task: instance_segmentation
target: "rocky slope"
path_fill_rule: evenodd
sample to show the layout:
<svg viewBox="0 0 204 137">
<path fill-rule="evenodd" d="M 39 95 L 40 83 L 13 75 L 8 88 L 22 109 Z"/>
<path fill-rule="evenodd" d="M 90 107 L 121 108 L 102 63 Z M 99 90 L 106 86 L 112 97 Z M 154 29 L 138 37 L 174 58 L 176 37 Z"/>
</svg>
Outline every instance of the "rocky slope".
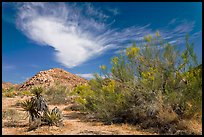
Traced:
<svg viewBox="0 0 204 137">
<path fill-rule="evenodd" d="M 13 84 L 9 82 L 2 82 L 2 89 L 6 90 L 7 89 L 8 89 L 13 86 Z"/>
<path fill-rule="evenodd" d="M 51 86 L 57 83 L 61 85 L 64 85 L 70 88 L 76 87 L 77 85 L 86 83 L 89 82 L 85 79 L 59 68 L 55 68 L 44 71 L 41 71 L 31 78 L 19 86 L 18 90 L 28 90 L 35 86 L 42 86 L 46 88 Z"/>
</svg>

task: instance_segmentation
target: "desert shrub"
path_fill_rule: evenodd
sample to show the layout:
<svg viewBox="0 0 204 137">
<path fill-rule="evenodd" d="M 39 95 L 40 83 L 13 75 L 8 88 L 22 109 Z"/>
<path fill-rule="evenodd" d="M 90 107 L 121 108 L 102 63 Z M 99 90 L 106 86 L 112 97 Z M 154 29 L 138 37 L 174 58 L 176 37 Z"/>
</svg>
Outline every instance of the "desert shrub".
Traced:
<svg viewBox="0 0 204 137">
<path fill-rule="evenodd" d="M 31 96 L 33 94 L 28 90 L 23 90 L 25 91 L 21 91 L 19 94 L 23 96 Z"/>
<path fill-rule="evenodd" d="M 62 122 L 62 115 L 60 110 L 56 107 L 50 112 L 48 108 L 46 100 L 43 98 L 41 94 L 43 93 L 44 89 L 40 87 L 36 87 L 31 90 L 31 91 L 34 95 L 32 98 L 25 101 L 21 102 L 20 106 L 24 109 L 23 110 L 28 112 L 29 116 L 29 129 L 27 130 L 31 130 L 35 129 L 41 125 L 42 123 L 50 125 L 57 125 Z"/>
<path fill-rule="evenodd" d="M 51 87 L 47 90 L 46 90 L 45 94 L 47 99 L 50 104 L 62 104 L 67 103 L 68 99 L 67 98 L 69 91 L 69 89 L 67 87 L 59 85 L 56 85 Z"/>
<path fill-rule="evenodd" d="M 6 119 L 11 120 L 14 116 L 18 115 L 18 112 L 14 109 L 9 109 L 5 111 L 2 111 L 2 119 Z"/>
<path fill-rule="evenodd" d="M 14 91 L 14 87 L 10 87 L 10 88 L 5 91 L 7 92 L 13 92 Z"/>
<path fill-rule="evenodd" d="M 9 97 L 12 98 L 16 96 L 11 92 L 5 92 L 1 94 L 5 97 Z"/>
<path fill-rule="evenodd" d="M 2 111 L 2 120 L 6 120 L 3 122 L 2 121 L 2 126 L 12 127 L 16 127 L 18 124 L 19 120 L 22 120 L 23 118 L 21 114 L 17 110 L 13 109 L 9 109 L 5 111 Z"/>
<path fill-rule="evenodd" d="M 8 90 L 7 90 L 1 94 L 5 97 L 9 97 L 12 98 L 18 95 L 17 91 L 16 91 L 12 89 Z"/>
<path fill-rule="evenodd" d="M 50 110 L 44 112 L 42 117 L 42 121 L 47 124 L 49 125 L 53 125 L 60 126 L 62 123 L 62 116 L 63 118 L 62 113 L 56 106 L 53 110 L 52 108 L 52 111 L 48 111 Z"/>
<path fill-rule="evenodd" d="M 144 37 L 144 41 L 141 45 L 137 46 L 134 43 L 133 46 L 127 48 L 125 53 L 122 53 L 119 57 L 115 57 L 111 60 L 112 66 L 109 73 L 105 64 L 100 67 L 105 79 L 96 74 L 94 79 L 90 80 L 89 84 L 80 86 L 79 86 L 72 92 L 80 96 L 75 100 L 83 106 L 83 111 L 87 111 L 94 114 L 97 117 L 109 123 L 114 122 L 128 122 L 136 124 L 139 123 L 145 127 L 151 126 L 152 127 L 156 127 L 161 129 L 161 133 L 174 133 L 176 129 L 176 125 L 180 119 L 191 118 L 198 113 L 201 113 L 202 93 L 202 84 L 201 69 L 194 69 L 197 65 L 196 55 L 193 50 L 193 44 L 188 43 L 188 36 L 186 39 L 185 49 L 182 51 L 177 50 L 177 46 L 164 42 L 158 32 L 153 36 L 149 35 Z"/>
<path fill-rule="evenodd" d="M 124 94 L 122 91 L 116 90 L 117 88 L 115 84 L 115 80 L 108 79 L 110 80 L 104 79 L 106 80 L 98 79 L 94 80 L 92 79 L 89 83 L 89 85 L 81 85 L 74 89 L 73 93 L 80 95 L 77 99 L 76 97 L 76 101 L 83 106 L 81 109 L 81 110 L 91 112 L 89 113 L 94 113 L 95 116 L 100 119 L 109 123 L 113 122 L 114 121 L 116 122 L 121 119 L 117 119 L 121 116 L 118 115 L 122 115 L 125 105 L 125 101 Z"/>
</svg>

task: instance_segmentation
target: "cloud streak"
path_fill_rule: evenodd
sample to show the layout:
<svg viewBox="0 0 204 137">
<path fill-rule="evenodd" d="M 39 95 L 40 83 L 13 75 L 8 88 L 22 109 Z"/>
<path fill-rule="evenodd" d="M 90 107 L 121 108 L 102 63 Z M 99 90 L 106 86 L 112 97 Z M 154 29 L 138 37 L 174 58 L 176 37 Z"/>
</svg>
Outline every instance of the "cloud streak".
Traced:
<svg viewBox="0 0 204 137">
<path fill-rule="evenodd" d="M 90 80 L 88 79 L 93 79 L 95 77 L 94 74 L 90 73 L 87 73 L 83 74 L 74 74 L 84 78 Z M 103 78 L 105 78 L 105 76 L 103 75 L 99 75 Z"/>
<path fill-rule="evenodd" d="M 75 74 L 77 75 L 84 78 L 89 79 L 95 78 L 94 77 L 94 75 L 90 73 L 86 73 L 88 74 Z"/>
<path fill-rule="evenodd" d="M 78 66 L 91 59 L 101 55 L 110 50 L 118 50 L 125 47 L 123 46 L 128 44 L 126 43 L 137 42 L 141 42 L 144 35 L 151 34 L 155 33 L 155 31 L 149 28 L 150 24 L 147 24 L 143 26 L 134 26 L 127 28 L 121 29 L 115 28 L 111 28 L 112 24 L 114 24 L 114 19 L 95 8 L 90 3 L 80 6 L 76 4 L 54 3 L 32 3 L 20 3 L 18 6 L 18 14 L 16 22 L 17 27 L 29 38 L 34 41 L 40 45 L 49 46 L 53 47 L 55 50 L 56 60 L 63 65 L 68 68 L 72 68 Z M 166 39 L 170 41 L 174 40 L 175 42 L 174 36 L 183 37 L 183 34 L 192 30 L 194 23 L 183 22 L 183 24 L 177 25 L 173 31 L 169 32 L 165 29 L 161 32 Z M 171 21 L 170 25 L 174 24 L 177 20 Z M 112 10 L 118 15 L 116 8 Z"/>
</svg>

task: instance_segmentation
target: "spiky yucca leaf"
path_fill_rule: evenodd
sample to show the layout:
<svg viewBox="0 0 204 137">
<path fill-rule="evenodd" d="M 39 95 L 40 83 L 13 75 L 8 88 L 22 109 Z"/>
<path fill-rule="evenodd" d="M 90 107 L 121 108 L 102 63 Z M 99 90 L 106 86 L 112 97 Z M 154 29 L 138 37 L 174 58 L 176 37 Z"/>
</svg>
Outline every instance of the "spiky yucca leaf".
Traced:
<svg viewBox="0 0 204 137">
<path fill-rule="evenodd" d="M 43 119 L 47 124 L 52 125 L 57 125 L 61 123 L 62 121 L 62 115 L 58 108 L 56 106 L 52 111 L 48 111 L 44 112 Z"/>
<path fill-rule="evenodd" d="M 32 121 L 36 120 L 35 119 L 40 117 L 40 115 L 36 109 L 35 110 L 35 105 L 33 101 L 34 100 L 28 100 L 21 102 L 20 105 L 23 109 L 23 111 L 25 111 L 29 112 L 31 122 Z"/>
<path fill-rule="evenodd" d="M 42 92 L 43 92 L 43 88 L 41 87 L 36 87 L 32 89 L 31 92 L 32 93 L 38 97 L 38 95 L 39 97 Z"/>
<path fill-rule="evenodd" d="M 22 107 L 24 111 L 31 111 L 33 108 L 33 102 L 29 100 L 27 100 L 20 103 L 21 108 Z"/>
</svg>

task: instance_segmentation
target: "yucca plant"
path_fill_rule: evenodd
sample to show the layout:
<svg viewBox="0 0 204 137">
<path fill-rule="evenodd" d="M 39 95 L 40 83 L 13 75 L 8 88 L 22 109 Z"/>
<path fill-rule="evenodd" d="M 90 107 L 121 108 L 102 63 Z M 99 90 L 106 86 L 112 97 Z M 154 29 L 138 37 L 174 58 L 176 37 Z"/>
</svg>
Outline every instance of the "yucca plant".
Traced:
<svg viewBox="0 0 204 137">
<path fill-rule="evenodd" d="M 25 111 L 30 111 L 32 109 L 33 105 L 32 101 L 30 100 L 26 100 L 22 102 L 21 101 L 20 105 L 24 110 Z"/>
<path fill-rule="evenodd" d="M 32 93 L 37 97 L 39 97 L 44 90 L 42 87 L 36 87 L 32 89 L 31 92 Z"/>
<path fill-rule="evenodd" d="M 56 107 L 51 111 L 49 111 L 49 110 L 44 112 L 43 115 L 42 119 L 46 124 L 50 125 L 54 125 L 59 126 L 61 123 L 62 125 L 62 114 L 60 110 Z"/>
<path fill-rule="evenodd" d="M 28 112 L 29 114 L 29 124 L 30 126 L 34 124 L 31 123 L 35 123 L 38 119 L 41 119 L 41 115 L 40 112 L 47 111 L 48 109 L 47 104 L 43 97 L 39 94 L 41 94 L 43 90 L 40 86 L 39 88 L 35 88 L 31 90 L 31 94 L 32 93 L 36 96 L 34 96 L 29 100 L 23 101 L 25 102 L 20 103 L 22 108 L 23 108 L 23 110 Z"/>
<path fill-rule="evenodd" d="M 42 87 L 38 87 L 31 90 L 31 92 L 36 96 L 34 96 L 29 100 L 23 101 L 25 102 L 20 103 L 20 105 L 23 109 L 25 111 L 29 112 L 29 117 L 30 115 L 29 122 L 29 130 L 31 130 L 35 129 L 41 125 L 41 122 L 46 122 L 44 123 L 50 125 L 54 125 L 58 126 L 62 121 L 62 115 L 60 110 L 56 107 L 50 112 L 47 105 L 46 100 L 42 97 L 41 93 L 43 92 L 43 88 Z"/>
<path fill-rule="evenodd" d="M 21 103 L 20 102 L 20 106 L 24 109 L 22 110 L 29 112 L 29 116 L 30 116 L 29 120 L 29 124 L 32 120 L 33 122 L 35 119 L 40 117 L 40 115 L 37 110 L 36 111 L 34 104 L 34 102 L 31 98 L 31 100 L 27 100 Z"/>
</svg>

